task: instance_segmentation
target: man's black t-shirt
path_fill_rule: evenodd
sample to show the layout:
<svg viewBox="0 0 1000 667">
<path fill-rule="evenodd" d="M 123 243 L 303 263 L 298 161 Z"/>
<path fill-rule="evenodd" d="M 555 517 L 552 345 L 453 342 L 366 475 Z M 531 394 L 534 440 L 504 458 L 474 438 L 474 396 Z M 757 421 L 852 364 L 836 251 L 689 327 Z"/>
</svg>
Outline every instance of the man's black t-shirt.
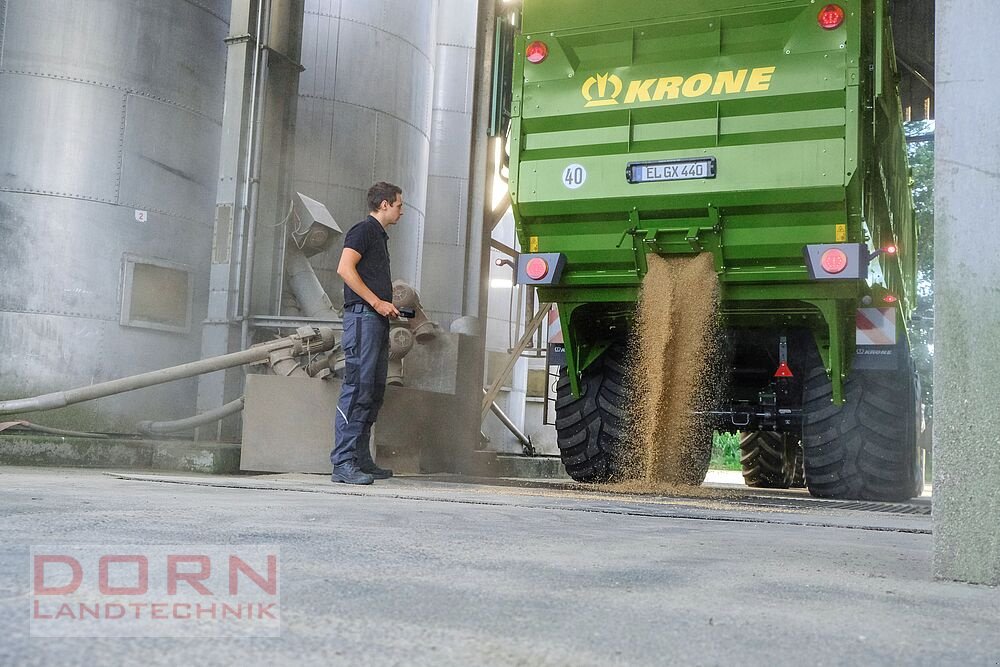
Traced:
<svg viewBox="0 0 1000 667">
<path fill-rule="evenodd" d="M 380 300 L 392 302 L 392 290 L 388 244 L 388 236 L 382 226 L 374 217 L 369 215 L 366 219 L 353 226 L 346 235 L 344 241 L 344 248 L 350 248 L 362 255 L 356 270 L 365 284 Z M 344 288 L 344 306 L 367 303 L 345 283 Z"/>
</svg>

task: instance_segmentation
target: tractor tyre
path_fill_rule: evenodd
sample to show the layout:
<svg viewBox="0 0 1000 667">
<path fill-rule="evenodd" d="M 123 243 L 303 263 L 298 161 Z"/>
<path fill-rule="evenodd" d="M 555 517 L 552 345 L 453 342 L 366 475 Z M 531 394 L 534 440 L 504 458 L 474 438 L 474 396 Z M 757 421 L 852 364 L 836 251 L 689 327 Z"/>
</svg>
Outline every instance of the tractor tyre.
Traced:
<svg viewBox="0 0 1000 667">
<path fill-rule="evenodd" d="M 913 497 L 923 474 L 922 459 L 919 455 L 918 442 L 917 380 L 905 346 L 899 353 L 907 357 L 896 371 L 854 370 L 844 383 L 844 405 L 836 406 L 832 400 L 832 385 L 817 351 L 812 351 L 803 390 L 803 449 L 806 484 L 811 495 L 822 498 L 892 502 L 904 501 Z"/>
<path fill-rule="evenodd" d="M 790 487 L 794 477 L 795 449 L 798 444 L 797 438 L 787 434 L 768 431 L 740 432 L 741 463 L 743 475 L 746 485 L 754 488 L 785 489 Z"/>
<path fill-rule="evenodd" d="M 583 372 L 580 382 L 580 397 L 573 397 L 566 367 L 561 368 L 557 386 L 556 415 L 557 442 L 564 467 L 571 478 L 580 482 L 605 482 L 620 478 L 623 467 L 627 393 L 626 384 L 626 344 L 616 343 Z"/>
</svg>

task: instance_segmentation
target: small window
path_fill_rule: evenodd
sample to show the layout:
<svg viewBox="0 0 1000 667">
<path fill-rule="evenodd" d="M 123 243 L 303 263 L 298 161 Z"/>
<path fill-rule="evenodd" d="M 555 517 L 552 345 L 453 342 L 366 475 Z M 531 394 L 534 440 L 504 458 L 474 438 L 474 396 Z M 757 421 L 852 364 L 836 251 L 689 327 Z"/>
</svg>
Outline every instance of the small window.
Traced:
<svg viewBox="0 0 1000 667">
<path fill-rule="evenodd" d="M 193 292 L 192 273 L 190 267 L 162 260 L 143 258 L 127 255 L 124 259 L 121 325 L 179 333 L 189 333 L 191 329 L 192 302 Z"/>
</svg>

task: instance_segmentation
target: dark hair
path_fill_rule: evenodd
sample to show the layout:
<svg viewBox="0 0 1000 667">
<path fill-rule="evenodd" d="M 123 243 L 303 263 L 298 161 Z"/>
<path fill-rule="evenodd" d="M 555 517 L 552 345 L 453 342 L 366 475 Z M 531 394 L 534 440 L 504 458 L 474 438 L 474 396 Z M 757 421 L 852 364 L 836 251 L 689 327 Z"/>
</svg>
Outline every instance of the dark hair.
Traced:
<svg viewBox="0 0 1000 667">
<path fill-rule="evenodd" d="M 402 189 L 395 185 L 385 182 L 378 182 L 371 187 L 367 193 L 367 200 L 370 211 L 377 211 L 384 200 L 390 204 L 395 203 L 396 196 L 402 194 Z"/>
</svg>

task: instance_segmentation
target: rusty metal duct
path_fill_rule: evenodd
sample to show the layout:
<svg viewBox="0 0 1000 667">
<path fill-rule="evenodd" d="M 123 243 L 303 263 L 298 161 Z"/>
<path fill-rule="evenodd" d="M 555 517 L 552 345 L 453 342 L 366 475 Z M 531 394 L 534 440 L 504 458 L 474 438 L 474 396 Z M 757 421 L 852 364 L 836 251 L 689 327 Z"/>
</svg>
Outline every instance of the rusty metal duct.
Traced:
<svg viewBox="0 0 1000 667">
<path fill-rule="evenodd" d="M 0 221 L 0 341 L 0 398 L 19 397 L 90 384 L 199 359 L 201 324 L 206 312 L 225 68 L 229 0 L 0 0 Z M 132 426 L 136 417 L 159 419 L 189 414 L 195 409 L 193 379 L 46 415 L 47 422 L 85 430 Z"/>
</svg>

